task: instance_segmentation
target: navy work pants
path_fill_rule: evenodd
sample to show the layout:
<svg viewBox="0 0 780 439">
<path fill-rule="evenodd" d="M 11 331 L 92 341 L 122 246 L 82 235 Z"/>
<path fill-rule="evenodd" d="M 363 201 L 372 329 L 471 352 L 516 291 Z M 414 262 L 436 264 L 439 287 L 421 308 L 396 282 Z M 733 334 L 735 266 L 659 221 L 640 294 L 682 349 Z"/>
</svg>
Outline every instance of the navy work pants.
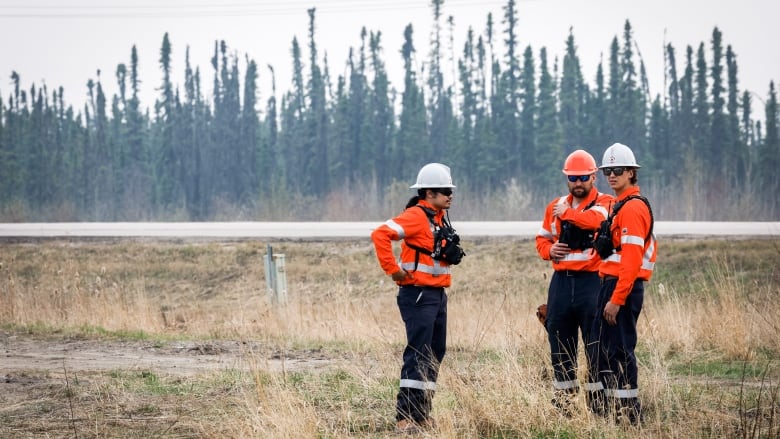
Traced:
<svg viewBox="0 0 780 439">
<path fill-rule="evenodd" d="M 592 272 L 556 271 L 552 277 L 548 291 L 546 327 L 551 351 L 551 359 L 554 372 L 553 386 L 556 391 L 573 392 L 578 390 L 577 372 L 578 339 L 580 334 L 586 347 L 590 340 L 589 336 L 594 316 L 593 312 L 601 285 L 598 273 Z"/>
<path fill-rule="evenodd" d="M 408 419 L 419 423 L 429 419 L 432 399 L 436 388 L 439 365 L 444 357 L 446 349 L 447 309 L 447 295 L 444 288 L 435 288 L 412 286 L 402 286 L 399 290 L 397 302 L 406 329 L 407 345 L 403 353 L 403 365 L 401 371 L 400 388 L 397 397 L 397 420 Z"/>
<path fill-rule="evenodd" d="M 612 326 L 607 323 L 603 316 L 604 307 L 610 299 L 617 283 L 617 278 L 609 277 L 603 281 L 593 322 L 592 331 L 593 341 L 589 346 L 588 351 L 591 363 L 590 374 L 591 381 L 600 381 L 604 388 L 604 395 L 609 406 L 595 409 L 599 411 L 607 408 L 630 409 L 632 416 L 641 416 L 641 408 L 638 396 L 638 371 L 635 350 L 637 342 L 637 321 L 642 309 L 644 294 L 644 283 L 640 280 L 636 280 L 624 306 L 621 306 L 616 319 L 616 325 Z"/>
</svg>

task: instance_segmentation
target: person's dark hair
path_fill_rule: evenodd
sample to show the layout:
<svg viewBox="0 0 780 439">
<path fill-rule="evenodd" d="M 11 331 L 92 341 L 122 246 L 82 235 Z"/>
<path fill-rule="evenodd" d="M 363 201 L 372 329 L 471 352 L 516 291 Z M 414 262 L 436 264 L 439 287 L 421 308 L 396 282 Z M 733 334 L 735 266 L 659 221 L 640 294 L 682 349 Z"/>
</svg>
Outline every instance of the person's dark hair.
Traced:
<svg viewBox="0 0 780 439">
<path fill-rule="evenodd" d="M 631 179 L 630 177 L 630 182 L 632 185 L 636 185 L 638 181 L 638 168 L 632 168 L 633 172 Z"/>
<path fill-rule="evenodd" d="M 411 197 L 407 203 L 406 208 L 408 208 L 413 207 L 417 205 L 421 199 L 425 199 L 426 197 L 426 193 L 427 189 L 421 188 L 423 189 L 418 189 L 418 194 L 415 196 Z"/>
</svg>

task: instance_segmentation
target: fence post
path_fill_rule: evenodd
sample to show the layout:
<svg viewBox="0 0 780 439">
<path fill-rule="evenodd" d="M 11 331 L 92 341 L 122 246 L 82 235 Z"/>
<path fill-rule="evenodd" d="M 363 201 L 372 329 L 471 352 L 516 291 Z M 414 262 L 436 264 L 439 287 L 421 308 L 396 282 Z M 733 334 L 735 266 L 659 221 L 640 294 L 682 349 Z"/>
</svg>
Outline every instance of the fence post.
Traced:
<svg viewBox="0 0 780 439">
<path fill-rule="evenodd" d="M 287 286 L 285 266 L 285 254 L 274 254 L 270 243 L 267 247 L 267 252 L 264 256 L 264 260 L 266 284 L 267 295 L 272 303 L 283 304 L 287 304 Z"/>
<path fill-rule="evenodd" d="M 274 275 L 276 298 L 278 304 L 287 304 L 287 288 L 286 269 L 285 254 L 282 253 L 278 254 L 274 254 L 273 256 L 275 271 Z"/>
</svg>

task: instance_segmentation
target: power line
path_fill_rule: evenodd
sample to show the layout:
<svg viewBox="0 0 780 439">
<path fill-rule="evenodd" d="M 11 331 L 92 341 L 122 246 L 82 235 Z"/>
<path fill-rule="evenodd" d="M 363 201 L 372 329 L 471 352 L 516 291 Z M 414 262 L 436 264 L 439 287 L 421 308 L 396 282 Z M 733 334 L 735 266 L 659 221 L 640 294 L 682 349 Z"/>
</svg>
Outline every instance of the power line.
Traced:
<svg viewBox="0 0 780 439">
<path fill-rule="evenodd" d="M 27 3 L 18 5 L 0 4 L 0 9 L 108 9 L 136 9 L 140 8 L 155 9 L 191 7 L 199 8 L 246 7 L 268 7 L 275 8 L 294 5 L 298 6 L 315 7 L 346 6 L 358 10 L 370 9 L 375 6 L 392 6 L 398 8 L 429 8 L 430 4 L 420 0 L 400 0 L 383 4 L 379 2 L 367 2 L 363 0 L 313 0 L 286 0 L 273 2 L 265 1 L 259 4 L 255 2 L 223 3 L 166 4 L 154 3 L 145 4 L 133 3 L 124 5 L 112 4 L 92 4 L 70 5 L 57 4 L 47 5 L 31 5 Z M 507 0 L 481 0 L 447 0 L 444 5 L 444 9 L 453 6 L 457 7 L 464 6 L 480 6 L 486 3 L 505 4 Z M 527 1 L 539 1 L 537 0 L 524 0 Z"/>
<path fill-rule="evenodd" d="M 312 5 L 310 0 L 288 0 L 283 2 L 266 2 L 262 4 L 242 3 L 216 4 L 184 4 L 174 5 L 158 4 L 140 5 L 136 4 L 120 5 L 27 5 L 14 6 L 0 4 L 0 18 L 169 18 L 173 17 L 186 18 L 247 16 L 275 16 L 299 14 L 313 6 L 319 14 L 362 13 L 431 8 L 426 2 L 406 0 L 384 3 L 346 0 L 318 1 L 316 5 Z M 444 5 L 444 12 L 452 8 L 501 6 L 505 1 L 493 0 L 451 0 Z"/>
</svg>

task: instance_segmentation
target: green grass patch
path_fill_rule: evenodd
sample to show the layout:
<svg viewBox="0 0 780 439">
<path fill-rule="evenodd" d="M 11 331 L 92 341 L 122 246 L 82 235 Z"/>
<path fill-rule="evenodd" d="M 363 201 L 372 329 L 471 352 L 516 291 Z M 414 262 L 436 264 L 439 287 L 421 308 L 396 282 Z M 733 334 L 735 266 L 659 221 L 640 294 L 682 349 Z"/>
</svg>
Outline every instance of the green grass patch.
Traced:
<svg viewBox="0 0 780 439">
<path fill-rule="evenodd" d="M 771 362 L 765 361 L 742 361 L 701 358 L 678 362 L 671 362 L 669 370 L 673 375 L 706 377 L 716 379 L 740 380 L 746 378 L 754 379 L 764 376 L 771 370 Z"/>
<path fill-rule="evenodd" d="M 152 371 L 131 371 L 113 370 L 107 375 L 114 381 L 114 385 L 130 393 L 140 395 L 154 395 L 158 396 L 171 395 L 195 395 L 200 394 L 207 389 L 213 388 L 213 384 L 200 380 L 190 381 L 174 376 L 162 376 Z"/>
</svg>

